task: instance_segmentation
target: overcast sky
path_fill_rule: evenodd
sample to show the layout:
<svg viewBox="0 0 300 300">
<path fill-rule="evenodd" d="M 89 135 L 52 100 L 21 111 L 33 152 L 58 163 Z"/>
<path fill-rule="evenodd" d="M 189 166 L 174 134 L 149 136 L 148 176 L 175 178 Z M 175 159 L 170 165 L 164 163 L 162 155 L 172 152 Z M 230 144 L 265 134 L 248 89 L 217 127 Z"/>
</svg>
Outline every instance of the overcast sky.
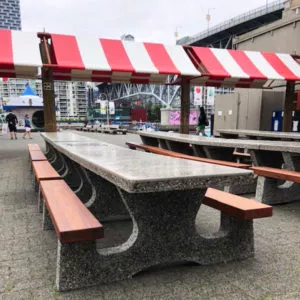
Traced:
<svg viewBox="0 0 300 300">
<path fill-rule="evenodd" d="M 210 26 L 212 26 L 255 8 L 266 4 L 267 0 L 253 0 L 249 1 L 241 0 L 212 0 L 208 1 L 200 0 L 20 0 L 21 4 L 21 9 L 22 27 L 23 31 L 43 31 L 43 27 L 47 31 L 52 33 L 81 34 L 96 35 L 97 37 L 112 38 L 120 38 L 121 34 L 128 33 L 134 35 L 137 41 L 141 41 L 160 42 L 168 44 L 175 44 L 175 39 L 174 33 L 177 29 L 180 38 L 186 35 L 193 35 L 207 28 L 206 14 L 210 8 L 211 19 Z"/>
</svg>

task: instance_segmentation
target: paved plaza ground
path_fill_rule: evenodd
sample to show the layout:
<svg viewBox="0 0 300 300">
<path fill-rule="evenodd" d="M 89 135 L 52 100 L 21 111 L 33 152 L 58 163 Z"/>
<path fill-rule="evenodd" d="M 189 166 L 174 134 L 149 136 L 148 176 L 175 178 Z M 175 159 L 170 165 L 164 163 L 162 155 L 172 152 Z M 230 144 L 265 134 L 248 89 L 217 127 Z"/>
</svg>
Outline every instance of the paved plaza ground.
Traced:
<svg viewBox="0 0 300 300">
<path fill-rule="evenodd" d="M 37 132 L 32 140 L 9 140 L 7 136 L 0 136 L 0 300 L 9 299 L 13 300 L 24 299 L 160 299 L 228 299 L 232 300 L 253 299 L 300 299 L 300 202 L 291 204 L 274 207 L 274 217 L 255 221 L 255 243 L 256 253 L 254 258 L 245 260 L 209 266 L 200 266 L 193 264 L 188 264 L 165 267 L 161 266 L 136 275 L 133 279 L 107 285 L 100 285 L 95 287 L 64 293 L 60 293 L 55 290 L 56 249 L 57 243 L 55 232 L 41 230 L 42 216 L 37 210 L 37 196 L 34 191 L 28 161 L 27 142 L 35 142 L 44 147 L 42 140 Z M 105 238 L 99 241 L 100 247 L 115 245 L 126 240 L 130 234 L 131 226 L 130 222 L 121 222 L 113 224 L 104 224 Z M 219 221 L 219 213 L 213 209 L 202 206 L 195 222 L 200 233 L 217 231 Z M 114 136 L 95 133 L 81 133 L 95 138 L 124 146 L 125 141 L 139 141 L 139 137 L 131 134 Z"/>
</svg>

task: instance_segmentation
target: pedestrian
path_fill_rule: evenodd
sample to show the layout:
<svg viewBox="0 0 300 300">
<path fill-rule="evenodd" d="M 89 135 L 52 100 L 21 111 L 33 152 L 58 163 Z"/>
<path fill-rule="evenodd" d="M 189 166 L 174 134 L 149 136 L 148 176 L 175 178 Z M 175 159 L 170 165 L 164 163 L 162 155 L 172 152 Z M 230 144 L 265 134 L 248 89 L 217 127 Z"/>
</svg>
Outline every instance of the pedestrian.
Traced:
<svg viewBox="0 0 300 300">
<path fill-rule="evenodd" d="M 9 113 L 6 117 L 6 122 L 8 123 L 8 127 L 10 132 L 10 136 L 13 141 L 13 136 L 16 140 L 17 138 L 17 133 L 16 135 L 17 130 L 16 125 L 18 124 L 18 120 L 16 116 L 17 115 L 15 115 L 11 113 Z"/>
<path fill-rule="evenodd" d="M 29 116 L 30 115 L 26 114 L 24 119 L 25 127 L 25 131 L 23 137 L 24 140 L 27 134 L 31 140 L 32 139 L 31 134 L 31 125 L 30 121 Z"/>
<path fill-rule="evenodd" d="M 198 120 L 198 125 L 196 131 L 196 133 L 198 136 L 200 132 L 203 135 L 201 136 L 206 136 L 205 131 L 205 126 L 208 126 L 208 122 L 206 114 L 203 107 L 200 107 L 200 114 Z"/>
</svg>

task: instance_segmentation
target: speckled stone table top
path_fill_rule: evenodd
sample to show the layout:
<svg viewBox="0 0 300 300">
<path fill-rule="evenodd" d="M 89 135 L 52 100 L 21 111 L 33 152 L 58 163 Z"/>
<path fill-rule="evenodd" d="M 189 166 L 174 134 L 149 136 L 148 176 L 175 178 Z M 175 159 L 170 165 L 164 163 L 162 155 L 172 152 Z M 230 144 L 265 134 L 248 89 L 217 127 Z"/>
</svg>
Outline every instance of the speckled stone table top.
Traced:
<svg viewBox="0 0 300 300">
<path fill-rule="evenodd" d="M 75 142 L 90 141 L 90 138 L 82 135 L 80 135 L 70 131 L 64 131 L 62 132 L 47 132 L 41 133 L 41 135 L 44 139 L 46 138 L 54 142 Z"/>
<path fill-rule="evenodd" d="M 209 137 L 205 137 L 194 135 L 183 134 L 172 132 L 153 132 L 139 131 L 138 134 L 142 136 L 168 140 L 177 142 L 188 143 L 197 145 L 218 147 L 241 148 L 249 149 L 254 150 L 263 150 L 276 151 L 287 152 L 300 153 L 300 142 L 280 141 L 252 140 L 234 139 L 219 138 Z"/>
<path fill-rule="evenodd" d="M 59 151 L 84 167 L 97 174 L 130 193 L 148 192 L 189 189 L 202 188 L 219 185 L 223 186 L 240 181 L 247 182 L 252 175 L 252 171 L 245 170 L 192 161 L 169 157 L 162 156 L 150 153 L 132 150 L 103 142 L 90 138 L 85 138 L 81 140 L 82 136 L 74 133 L 70 135 L 66 133 L 57 133 L 55 134 L 43 133 L 42 137 Z M 63 141 L 61 140 L 71 138 L 71 141 Z"/>
<path fill-rule="evenodd" d="M 252 130 L 232 129 L 220 129 L 216 132 L 227 134 L 230 134 L 240 136 L 256 136 L 261 137 L 272 138 L 289 139 L 300 140 L 300 133 L 292 132 L 280 132 L 266 131 Z"/>
</svg>

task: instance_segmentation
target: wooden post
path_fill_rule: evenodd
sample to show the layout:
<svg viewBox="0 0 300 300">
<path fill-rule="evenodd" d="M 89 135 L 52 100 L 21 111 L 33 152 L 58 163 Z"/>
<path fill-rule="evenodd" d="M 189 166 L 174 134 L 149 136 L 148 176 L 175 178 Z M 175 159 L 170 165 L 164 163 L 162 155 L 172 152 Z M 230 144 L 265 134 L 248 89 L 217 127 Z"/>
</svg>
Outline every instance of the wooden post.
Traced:
<svg viewBox="0 0 300 300">
<path fill-rule="evenodd" d="M 48 68 L 47 70 L 46 68 L 42 70 L 42 84 L 43 96 L 44 110 L 44 114 L 45 132 L 56 132 L 57 130 L 56 118 L 55 99 L 54 86 L 54 82 L 52 76 L 52 70 Z"/>
<path fill-rule="evenodd" d="M 181 116 L 180 129 L 180 133 L 187 134 L 189 134 L 189 125 L 190 105 L 190 83 L 188 82 L 183 81 L 181 85 Z"/>
<path fill-rule="evenodd" d="M 286 93 L 284 107 L 283 127 L 282 131 L 284 132 L 288 132 L 291 131 L 292 127 L 292 114 L 294 102 L 295 92 L 295 82 L 293 81 L 287 81 L 286 89 Z"/>
<path fill-rule="evenodd" d="M 43 93 L 44 115 L 44 122 L 45 132 L 57 132 L 56 115 L 55 102 L 54 83 L 52 73 L 52 68 L 42 67 L 42 89 Z M 42 61 L 45 64 L 51 64 L 50 50 L 50 46 L 47 39 L 45 35 L 41 35 L 40 50 Z"/>
</svg>

